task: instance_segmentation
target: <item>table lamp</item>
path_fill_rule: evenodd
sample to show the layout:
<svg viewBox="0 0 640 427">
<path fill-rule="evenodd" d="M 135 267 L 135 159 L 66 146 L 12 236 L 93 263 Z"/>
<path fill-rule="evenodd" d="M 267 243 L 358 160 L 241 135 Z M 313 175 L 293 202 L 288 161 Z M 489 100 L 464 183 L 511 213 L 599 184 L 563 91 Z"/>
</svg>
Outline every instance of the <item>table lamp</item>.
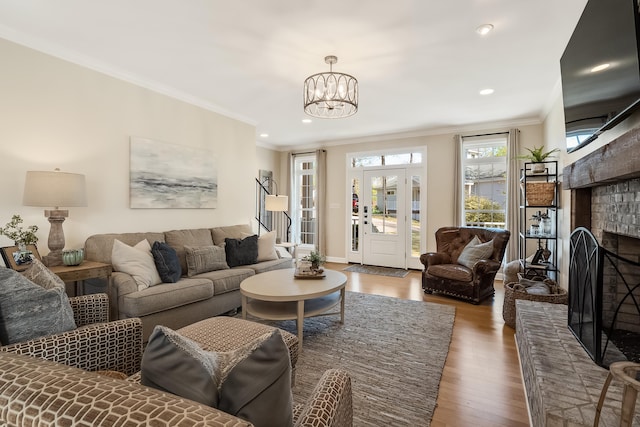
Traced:
<svg viewBox="0 0 640 427">
<path fill-rule="evenodd" d="M 68 210 L 63 210 L 59 207 L 87 207 L 85 176 L 80 174 L 62 172 L 57 168 L 53 171 L 27 171 L 26 176 L 23 199 L 23 206 L 53 207 L 52 211 L 47 209 L 43 212 L 51 225 L 48 241 L 49 254 L 43 257 L 43 262 L 48 266 L 62 265 L 62 251 L 65 245 L 65 240 L 62 225 L 68 215 Z"/>
</svg>

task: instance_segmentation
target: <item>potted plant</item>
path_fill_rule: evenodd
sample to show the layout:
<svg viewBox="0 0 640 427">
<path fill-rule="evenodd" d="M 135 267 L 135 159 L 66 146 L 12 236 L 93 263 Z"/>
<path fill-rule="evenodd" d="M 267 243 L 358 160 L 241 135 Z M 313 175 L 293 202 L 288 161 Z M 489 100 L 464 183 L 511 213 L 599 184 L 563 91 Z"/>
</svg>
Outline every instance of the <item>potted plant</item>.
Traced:
<svg viewBox="0 0 640 427">
<path fill-rule="evenodd" d="M 545 146 L 535 147 L 532 149 L 524 147 L 529 153 L 516 157 L 519 159 L 528 160 L 533 163 L 532 170 L 533 173 L 544 173 L 545 167 L 543 163 L 546 159 L 551 158 L 554 153 L 561 151 L 557 148 L 550 151 L 543 151 Z"/>
<path fill-rule="evenodd" d="M 36 233 L 38 231 L 38 227 L 34 225 L 29 226 L 24 230 L 21 225 L 24 222 L 20 215 L 12 215 L 11 221 L 7 223 L 4 227 L 0 227 L 0 235 L 3 235 L 14 241 L 15 245 L 19 247 L 20 250 L 26 250 L 26 245 L 35 245 L 38 240 Z"/>
<path fill-rule="evenodd" d="M 324 256 L 318 251 L 311 251 L 308 255 L 302 258 L 303 261 L 306 261 L 311 263 L 311 270 L 318 270 L 320 267 L 326 260 L 325 256 Z"/>
</svg>

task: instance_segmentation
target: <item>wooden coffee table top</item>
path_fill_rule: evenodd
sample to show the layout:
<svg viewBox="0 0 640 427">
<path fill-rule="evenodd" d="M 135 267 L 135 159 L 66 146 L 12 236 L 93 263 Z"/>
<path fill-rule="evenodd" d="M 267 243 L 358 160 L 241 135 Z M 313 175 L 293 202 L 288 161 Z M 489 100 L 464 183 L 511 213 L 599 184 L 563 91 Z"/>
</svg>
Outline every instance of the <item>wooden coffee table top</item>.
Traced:
<svg viewBox="0 0 640 427">
<path fill-rule="evenodd" d="M 347 280 L 346 275 L 337 271 L 331 270 L 324 270 L 326 277 L 319 279 L 297 279 L 294 277 L 295 269 L 282 269 L 265 272 L 250 277 L 246 279 L 241 283 L 240 288 L 242 294 L 248 297 L 264 301 L 280 301 L 280 302 L 305 300 L 317 298 L 337 291 L 345 287 Z"/>
</svg>

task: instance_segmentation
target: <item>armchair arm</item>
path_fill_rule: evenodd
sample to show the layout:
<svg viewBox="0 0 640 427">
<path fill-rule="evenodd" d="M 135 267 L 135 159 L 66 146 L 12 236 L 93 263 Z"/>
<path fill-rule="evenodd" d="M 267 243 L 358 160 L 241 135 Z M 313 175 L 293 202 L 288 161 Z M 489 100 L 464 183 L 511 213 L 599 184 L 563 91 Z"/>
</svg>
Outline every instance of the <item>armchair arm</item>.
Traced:
<svg viewBox="0 0 640 427">
<path fill-rule="evenodd" d="M 74 319 L 77 327 L 98 323 L 104 323 L 109 321 L 108 315 L 109 313 L 109 299 L 107 294 L 102 293 L 100 294 L 92 294 L 68 298 L 74 314 Z"/>
<path fill-rule="evenodd" d="M 143 351 L 142 330 L 142 321 L 137 318 L 132 318 L 106 323 L 93 324 L 59 334 L 43 337 L 20 343 L 0 347 L 0 351 L 11 352 L 41 358 L 90 371 L 103 370 L 112 370 L 131 375 L 139 370 Z"/>
<path fill-rule="evenodd" d="M 496 274 L 500 268 L 501 263 L 494 260 L 486 259 L 488 260 L 481 260 L 475 263 L 473 267 L 473 273 L 474 277 L 482 276 L 490 274 Z"/>
<path fill-rule="evenodd" d="M 353 414 L 351 380 L 348 374 L 344 371 L 336 369 L 330 369 L 325 372 L 318 383 L 307 401 L 302 407 L 298 406 L 294 411 L 294 427 L 301 427 L 308 426 L 319 427 L 351 427 L 353 424 Z"/>
<path fill-rule="evenodd" d="M 451 264 L 451 259 L 449 254 L 442 252 L 429 252 L 421 255 L 420 258 L 421 263 L 427 268 L 432 265 L 445 264 Z"/>
</svg>

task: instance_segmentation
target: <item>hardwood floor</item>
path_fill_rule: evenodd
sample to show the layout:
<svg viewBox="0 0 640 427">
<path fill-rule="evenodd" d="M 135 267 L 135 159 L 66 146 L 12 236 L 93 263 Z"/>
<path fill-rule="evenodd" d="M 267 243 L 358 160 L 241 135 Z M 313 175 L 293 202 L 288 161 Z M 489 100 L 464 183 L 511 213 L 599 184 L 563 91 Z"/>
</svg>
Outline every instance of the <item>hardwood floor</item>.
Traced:
<svg viewBox="0 0 640 427">
<path fill-rule="evenodd" d="M 441 380 L 436 409 L 431 423 L 431 427 L 522 427 L 529 426 L 529 421 L 514 339 L 514 330 L 504 324 L 502 316 L 502 305 L 504 293 L 502 283 L 497 281 L 495 297 L 477 305 L 438 295 L 424 295 L 421 286 L 421 271 L 411 271 L 404 279 L 342 271 L 349 277 L 347 290 L 358 292 L 451 305 L 457 308 L 451 344 Z M 348 265 L 328 262 L 324 267 L 341 271 Z"/>
</svg>

